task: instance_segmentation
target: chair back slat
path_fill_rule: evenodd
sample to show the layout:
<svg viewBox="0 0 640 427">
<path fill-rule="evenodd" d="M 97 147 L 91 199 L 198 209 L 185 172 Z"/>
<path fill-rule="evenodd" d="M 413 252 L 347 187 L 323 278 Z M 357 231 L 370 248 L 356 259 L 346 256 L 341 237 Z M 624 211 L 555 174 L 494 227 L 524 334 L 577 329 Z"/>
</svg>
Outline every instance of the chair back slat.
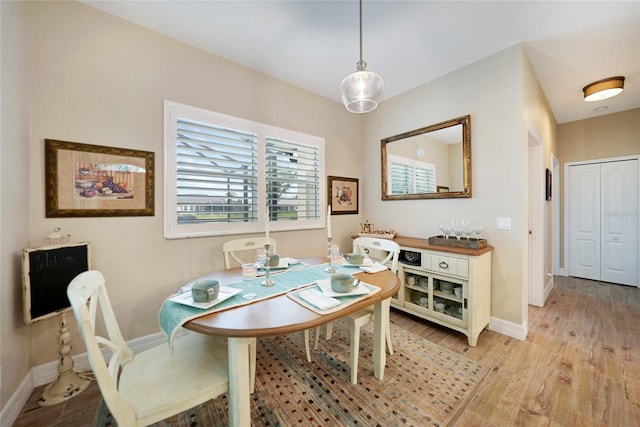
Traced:
<svg viewBox="0 0 640 427">
<path fill-rule="evenodd" d="M 70 303 L 79 326 L 79 330 L 87 351 L 90 364 L 104 398 L 110 408 L 115 407 L 126 407 L 134 414 L 134 408 L 121 398 L 118 392 L 118 377 L 123 365 L 132 360 L 133 354 L 123 338 L 117 322 L 107 294 L 103 275 L 97 271 L 87 271 L 80 274 L 74 278 L 67 288 L 67 293 Z M 107 337 L 96 335 L 97 315 L 100 311 L 102 322 L 107 330 Z M 101 349 L 109 350 L 110 356 L 108 365 Z"/>
<path fill-rule="evenodd" d="M 389 239 L 366 237 L 359 237 L 353 240 L 353 252 L 364 254 L 384 265 L 390 264 L 389 269 L 396 274 L 397 271 L 398 261 L 400 250 L 399 244 Z M 372 250 L 380 255 L 371 257 Z"/>
<path fill-rule="evenodd" d="M 260 236 L 261 237 L 248 238 L 232 240 L 224 243 L 222 248 L 226 269 L 233 267 L 232 260 L 239 265 L 250 262 L 255 262 L 256 256 L 256 249 L 264 247 L 265 241 L 264 237 Z M 277 253 L 277 243 L 275 239 L 271 238 L 269 239 L 270 247 L 270 253 L 274 254 Z M 240 256 L 239 252 L 244 254 Z M 249 251 L 252 251 L 250 255 Z"/>
</svg>

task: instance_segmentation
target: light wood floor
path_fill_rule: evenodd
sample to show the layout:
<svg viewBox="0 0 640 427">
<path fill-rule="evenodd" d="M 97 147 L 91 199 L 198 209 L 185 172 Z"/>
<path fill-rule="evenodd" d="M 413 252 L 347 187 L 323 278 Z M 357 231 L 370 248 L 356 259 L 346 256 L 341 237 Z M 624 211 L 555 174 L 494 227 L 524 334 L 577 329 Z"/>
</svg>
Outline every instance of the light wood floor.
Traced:
<svg viewBox="0 0 640 427">
<path fill-rule="evenodd" d="M 469 347 L 465 336 L 394 310 L 390 313 L 392 323 L 417 334 L 435 343 L 479 362 L 491 370 L 488 375 L 456 422 L 455 426 L 596 426 L 629 427 L 640 426 L 640 289 L 624 286 L 564 277 L 555 277 L 555 287 L 543 308 L 529 307 L 529 333 L 526 343 L 491 331 L 482 332 L 476 348 Z M 100 399 L 99 391 L 93 384 L 87 391 L 61 405 L 42 408 L 36 404 L 43 387 L 36 389 L 13 427 L 66 426 L 91 426 L 95 410 Z"/>
</svg>

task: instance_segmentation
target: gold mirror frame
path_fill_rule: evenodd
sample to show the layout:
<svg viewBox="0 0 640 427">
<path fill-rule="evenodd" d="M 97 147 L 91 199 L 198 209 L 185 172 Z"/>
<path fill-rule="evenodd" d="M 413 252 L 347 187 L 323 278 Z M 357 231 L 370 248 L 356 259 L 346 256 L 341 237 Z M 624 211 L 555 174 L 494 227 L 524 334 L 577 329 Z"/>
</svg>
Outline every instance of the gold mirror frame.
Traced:
<svg viewBox="0 0 640 427">
<path fill-rule="evenodd" d="M 470 115 L 467 115 L 439 123 L 385 138 L 381 140 L 381 167 L 382 189 L 382 200 L 403 200 L 426 199 L 461 198 L 470 198 L 472 193 L 471 176 L 471 140 Z M 462 187 L 462 191 L 442 191 L 438 190 L 433 193 L 423 193 L 401 194 L 394 195 L 388 194 L 388 176 L 389 172 L 387 167 L 388 161 L 387 145 L 394 142 L 401 142 L 405 139 L 458 125 L 462 125 Z"/>
</svg>

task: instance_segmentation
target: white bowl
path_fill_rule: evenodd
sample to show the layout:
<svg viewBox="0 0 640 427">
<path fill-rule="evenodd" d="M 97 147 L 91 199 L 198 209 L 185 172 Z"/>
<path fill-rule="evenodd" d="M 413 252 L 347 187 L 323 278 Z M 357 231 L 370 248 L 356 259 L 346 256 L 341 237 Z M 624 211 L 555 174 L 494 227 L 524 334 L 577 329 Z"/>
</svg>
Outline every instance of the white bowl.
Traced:
<svg viewBox="0 0 640 427">
<path fill-rule="evenodd" d="M 440 288 L 443 292 L 448 293 L 453 293 L 454 285 L 454 284 L 449 282 L 441 281 L 440 284 Z"/>
</svg>

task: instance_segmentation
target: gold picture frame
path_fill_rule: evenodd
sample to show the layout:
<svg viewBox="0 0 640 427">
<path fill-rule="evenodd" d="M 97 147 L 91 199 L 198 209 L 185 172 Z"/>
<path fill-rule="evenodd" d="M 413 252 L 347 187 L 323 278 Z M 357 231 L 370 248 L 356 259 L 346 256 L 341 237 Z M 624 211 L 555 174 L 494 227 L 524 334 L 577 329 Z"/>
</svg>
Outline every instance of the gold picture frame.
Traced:
<svg viewBox="0 0 640 427">
<path fill-rule="evenodd" d="M 46 218 L 72 217 L 154 216 L 154 152 L 103 146 L 49 139 L 45 139 L 45 214 Z"/>
<path fill-rule="evenodd" d="M 350 214 L 358 214 L 359 196 L 359 180 L 355 178 L 338 177 L 334 176 L 328 176 L 327 195 L 328 193 L 328 203 L 331 208 L 331 215 Z"/>
</svg>

